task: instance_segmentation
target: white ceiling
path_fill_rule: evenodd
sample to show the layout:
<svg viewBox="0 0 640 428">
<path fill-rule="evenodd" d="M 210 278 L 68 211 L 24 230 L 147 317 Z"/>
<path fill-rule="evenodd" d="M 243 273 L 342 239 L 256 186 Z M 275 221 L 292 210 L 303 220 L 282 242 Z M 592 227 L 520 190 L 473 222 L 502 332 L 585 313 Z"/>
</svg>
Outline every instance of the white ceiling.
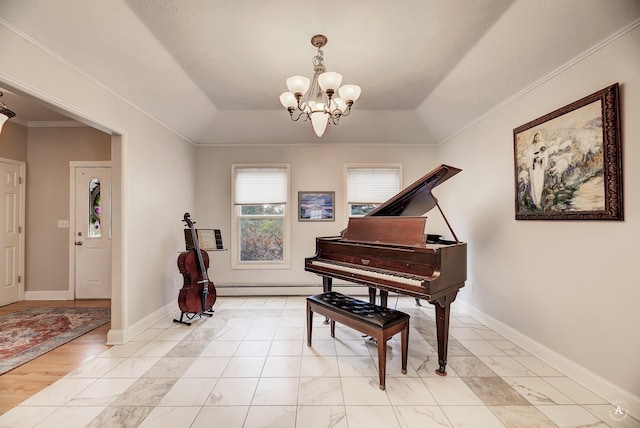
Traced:
<svg viewBox="0 0 640 428">
<path fill-rule="evenodd" d="M 309 143 L 318 141 L 309 124 L 293 123 L 277 98 L 286 88 L 285 79 L 294 74 L 312 75 L 312 58 L 316 52 L 309 42 L 314 34 L 325 34 L 329 40 L 323 51 L 327 69 L 343 73 L 343 82 L 361 85 L 363 91 L 350 116 L 343 119 L 338 127 L 330 126 L 321 141 L 343 143 L 439 144 L 492 109 L 579 56 L 640 18 L 640 0 L 315 0 L 256 0 L 252 1 L 210 0 L 0 0 L 0 21 L 46 47 L 168 127 L 197 144 Z M 16 113 L 19 124 L 62 120 L 60 116 L 48 117 L 11 93 L 1 99 Z"/>
</svg>

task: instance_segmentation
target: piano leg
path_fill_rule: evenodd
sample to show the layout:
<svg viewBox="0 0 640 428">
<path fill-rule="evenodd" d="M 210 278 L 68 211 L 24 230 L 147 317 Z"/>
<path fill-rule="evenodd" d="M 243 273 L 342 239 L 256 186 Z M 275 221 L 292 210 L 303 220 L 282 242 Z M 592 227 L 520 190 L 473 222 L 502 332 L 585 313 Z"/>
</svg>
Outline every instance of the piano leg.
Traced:
<svg viewBox="0 0 640 428">
<path fill-rule="evenodd" d="M 369 287 L 368 289 L 369 299 L 369 303 L 374 304 L 376 304 L 376 295 L 377 289 L 372 287 Z"/>
<path fill-rule="evenodd" d="M 388 307 L 388 291 L 384 290 L 380 290 L 380 306 L 384 307 Z M 377 289 L 370 286 L 368 290 L 369 294 L 369 302 L 372 304 L 376 304 L 376 295 Z"/>
<path fill-rule="evenodd" d="M 323 286 L 323 293 L 326 293 L 331 291 L 332 287 L 332 277 L 322 276 Z M 328 317 L 325 317 L 325 319 L 322 324 L 329 325 L 330 321 Z"/>
<path fill-rule="evenodd" d="M 435 371 L 437 375 L 443 376 L 447 376 L 446 369 L 449 332 L 450 310 L 451 303 L 455 300 L 458 290 L 434 301 L 428 302 L 435 306 L 438 350 L 438 360 L 439 368 Z"/>
<path fill-rule="evenodd" d="M 332 287 L 332 277 L 322 276 L 323 286 L 323 293 L 326 293 L 331 291 Z"/>
</svg>

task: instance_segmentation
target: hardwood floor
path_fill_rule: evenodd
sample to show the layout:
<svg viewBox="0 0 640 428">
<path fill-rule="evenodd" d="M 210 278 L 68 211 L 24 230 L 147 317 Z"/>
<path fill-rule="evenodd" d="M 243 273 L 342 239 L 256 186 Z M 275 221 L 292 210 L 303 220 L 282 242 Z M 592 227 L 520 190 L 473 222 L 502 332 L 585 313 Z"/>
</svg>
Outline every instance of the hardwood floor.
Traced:
<svg viewBox="0 0 640 428">
<path fill-rule="evenodd" d="M 107 333 L 110 328 L 110 322 L 35 359 L 0 376 L 0 415 L 5 413 L 9 410 L 77 368 L 81 363 L 109 348 L 106 344 Z M 110 300 L 78 300 L 74 301 L 24 301 L 0 307 L 0 316 L 31 307 L 107 307 L 111 305 Z"/>
</svg>

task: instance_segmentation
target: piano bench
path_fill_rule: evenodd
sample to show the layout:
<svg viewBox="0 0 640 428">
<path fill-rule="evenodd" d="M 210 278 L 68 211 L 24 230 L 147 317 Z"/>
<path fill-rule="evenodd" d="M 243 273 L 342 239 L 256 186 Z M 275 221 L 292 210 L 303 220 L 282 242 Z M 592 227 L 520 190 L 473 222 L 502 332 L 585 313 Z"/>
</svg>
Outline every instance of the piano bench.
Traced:
<svg viewBox="0 0 640 428">
<path fill-rule="evenodd" d="M 332 291 L 307 297 L 307 346 L 311 346 L 312 335 L 313 313 L 315 312 L 330 319 L 331 337 L 335 337 L 335 321 L 359 331 L 376 339 L 378 348 L 379 386 L 381 390 L 385 390 L 386 366 L 386 344 L 387 340 L 401 331 L 402 374 L 406 374 L 407 370 L 409 323 L 409 315 L 400 311 L 383 307 L 340 294 Z"/>
</svg>

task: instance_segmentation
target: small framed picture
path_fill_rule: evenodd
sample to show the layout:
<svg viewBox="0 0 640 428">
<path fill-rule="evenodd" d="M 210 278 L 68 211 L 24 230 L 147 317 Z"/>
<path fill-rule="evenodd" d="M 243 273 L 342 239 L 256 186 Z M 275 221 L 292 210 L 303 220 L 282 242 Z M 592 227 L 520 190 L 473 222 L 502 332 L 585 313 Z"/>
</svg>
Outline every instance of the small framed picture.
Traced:
<svg viewBox="0 0 640 428">
<path fill-rule="evenodd" d="M 324 192 L 318 191 L 298 191 L 298 203 L 299 207 L 298 218 L 299 221 L 334 221 L 334 206 L 335 192 L 329 191 Z"/>
</svg>

